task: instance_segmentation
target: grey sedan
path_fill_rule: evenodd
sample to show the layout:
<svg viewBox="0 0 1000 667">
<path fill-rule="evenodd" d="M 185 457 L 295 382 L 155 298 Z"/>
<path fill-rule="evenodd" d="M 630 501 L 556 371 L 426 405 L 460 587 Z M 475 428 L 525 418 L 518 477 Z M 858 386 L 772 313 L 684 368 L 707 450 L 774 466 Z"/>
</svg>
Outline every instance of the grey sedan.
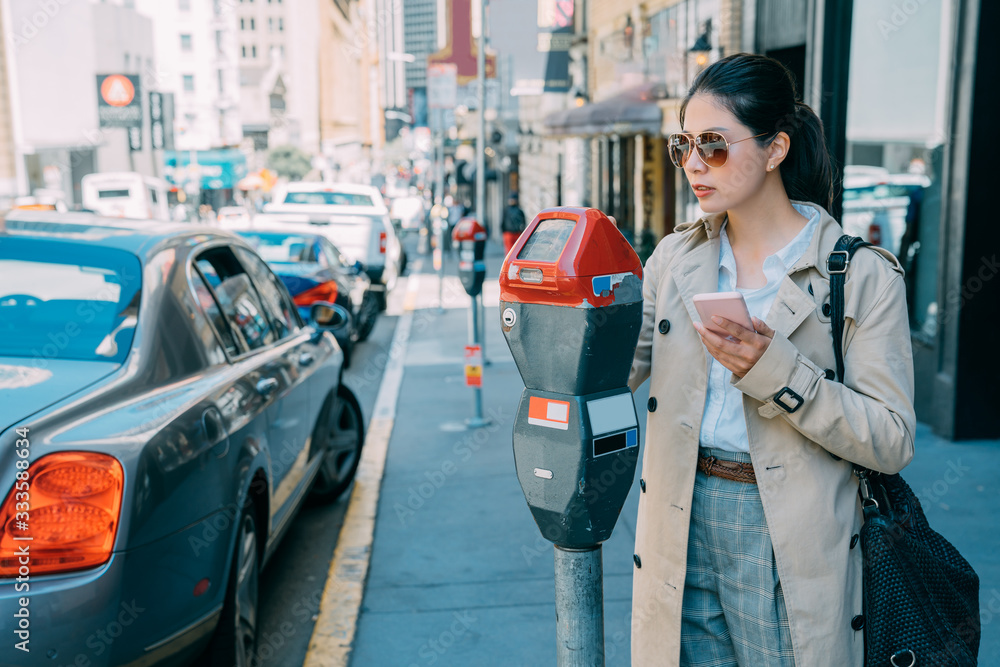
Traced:
<svg viewBox="0 0 1000 667">
<path fill-rule="evenodd" d="M 258 575 L 306 498 L 331 502 L 349 486 L 357 467 L 364 435 L 361 411 L 353 394 L 341 384 L 343 355 L 331 332 L 344 316 L 334 304 L 314 304 L 311 326 L 302 320 L 284 286 L 245 242 L 223 231 L 162 223 L 113 221 L 85 214 L 18 212 L 0 220 L 0 486 L 5 498 L 0 510 L 0 628 L 5 639 L 0 648 L 0 664 L 26 666 L 188 665 L 200 658 L 211 665 L 255 664 Z"/>
</svg>

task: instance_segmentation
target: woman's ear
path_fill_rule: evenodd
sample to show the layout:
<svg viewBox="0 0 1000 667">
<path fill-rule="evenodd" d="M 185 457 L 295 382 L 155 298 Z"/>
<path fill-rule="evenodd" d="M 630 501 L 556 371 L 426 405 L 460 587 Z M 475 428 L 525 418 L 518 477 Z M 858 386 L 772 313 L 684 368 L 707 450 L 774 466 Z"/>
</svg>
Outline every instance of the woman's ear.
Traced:
<svg viewBox="0 0 1000 667">
<path fill-rule="evenodd" d="M 786 132 L 782 131 L 777 134 L 768 148 L 768 164 L 778 166 L 787 157 L 791 142 L 790 136 Z"/>
</svg>

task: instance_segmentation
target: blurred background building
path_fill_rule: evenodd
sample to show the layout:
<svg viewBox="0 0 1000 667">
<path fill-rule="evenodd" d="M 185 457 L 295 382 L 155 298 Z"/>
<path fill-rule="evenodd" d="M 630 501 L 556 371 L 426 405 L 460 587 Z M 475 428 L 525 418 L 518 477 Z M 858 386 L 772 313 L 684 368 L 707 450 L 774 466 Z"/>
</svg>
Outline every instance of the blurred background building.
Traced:
<svg viewBox="0 0 1000 667">
<path fill-rule="evenodd" d="M 60 192 L 69 204 L 79 204 L 81 176 L 97 171 L 135 171 L 170 181 L 173 203 L 262 205 L 275 176 L 287 179 L 318 178 L 377 183 L 393 196 L 433 185 L 432 130 L 444 141 L 444 189 L 458 201 L 475 204 L 476 133 L 480 117 L 486 120 L 486 223 L 496 235 L 506 197 L 516 191 L 529 218 L 546 206 L 593 205 L 612 215 L 643 258 L 680 222 L 700 215 L 684 176 L 666 159 L 665 137 L 679 129 L 677 108 L 698 72 L 728 54 L 744 51 L 768 54 L 791 68 L 803 99 L 820 113 L 840 174 L 836 210 L 846 230 L 893 250 L 905 266 L 916 366 L 918 415 L 943 435 L 957 439 L 1000 435 L 997 388 L 979 357 L 992 324 L 999 320 L 994 248 L 1000 245 L 989 204 L 996 167 L 977 141 L 988 135 L 1000 87 L 988 39 L 997 29 L 1000 3 L 984 0 L 509 0 L 482 9 L 479 0 L 0 0 L 0 206 L 17 195 Z M 99 77 L 117 75 L 136 82 L 133 127 L 113 127 L 99 120 Z M 430 62 L 459 65 L 457 104 L 442 113 L 442 127 L 432 128 L 426 72 Z M 479 109 L 474 53 L 480 31 L 487 39 L 486 105 Z"/>
</svg>

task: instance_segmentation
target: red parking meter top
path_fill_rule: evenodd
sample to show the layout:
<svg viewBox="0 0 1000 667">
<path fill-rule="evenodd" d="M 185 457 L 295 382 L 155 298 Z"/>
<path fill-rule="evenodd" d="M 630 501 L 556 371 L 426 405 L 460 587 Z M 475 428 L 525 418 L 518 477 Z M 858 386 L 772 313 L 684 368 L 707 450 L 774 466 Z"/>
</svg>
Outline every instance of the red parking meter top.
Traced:
<svg viewBox="0 0 1000 667">
<path fill-rule="evenodd" d="M 541 211 L 521 235 L 504 261 L 500 277 L 500 301 L 587 308 L 641 301 L 642 265 L 634 250 L 612 221 L 601 211 L 592 208 L 560 207 Z"/>
<path fill-rule="evenodd" d="M 485 241 L 487 237 L 487 231 L 475 218 L 467 217 L 458 221 L 455 226 L 452 233 L 453 240 L 457 242 L 466 241 Z"/>
</svg>

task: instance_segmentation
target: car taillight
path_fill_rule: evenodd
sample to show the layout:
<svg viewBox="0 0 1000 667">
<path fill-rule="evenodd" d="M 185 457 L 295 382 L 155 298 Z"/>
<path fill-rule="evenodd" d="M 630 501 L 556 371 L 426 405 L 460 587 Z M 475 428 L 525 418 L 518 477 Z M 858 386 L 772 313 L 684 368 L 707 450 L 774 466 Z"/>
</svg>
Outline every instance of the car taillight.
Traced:
<svg viewBox="0 0 1000 667">
<path fill-rule="evenodd" d="M 385 254 L 386 250 L 387 236 L 386 232 L 381 232 L 379 239 L 379 248 L 380 254 Z"/>
<path fill-rule="evenodd" d="M 2 532 L 0 536 L 0 577 L 16 577 L 25 568 L 31 575 L 71 571 L 100 565 L 110 559 L 120 518 L 124 481 L 124 472 L 118 460 L 109 455 L 93 452 L 60 452 L 47 455 L 31 463 L 26 480 L 17 480 L 0 508 Z"/>
<path fill-rule="evenodd" d="M 320 284 L 296 295 L 293 299 L 295 305 L 305 307 L 321 301 L 334 303 L 338 293 L 338 287 L 336 281 L 329 281 Z"/>
</svg>

